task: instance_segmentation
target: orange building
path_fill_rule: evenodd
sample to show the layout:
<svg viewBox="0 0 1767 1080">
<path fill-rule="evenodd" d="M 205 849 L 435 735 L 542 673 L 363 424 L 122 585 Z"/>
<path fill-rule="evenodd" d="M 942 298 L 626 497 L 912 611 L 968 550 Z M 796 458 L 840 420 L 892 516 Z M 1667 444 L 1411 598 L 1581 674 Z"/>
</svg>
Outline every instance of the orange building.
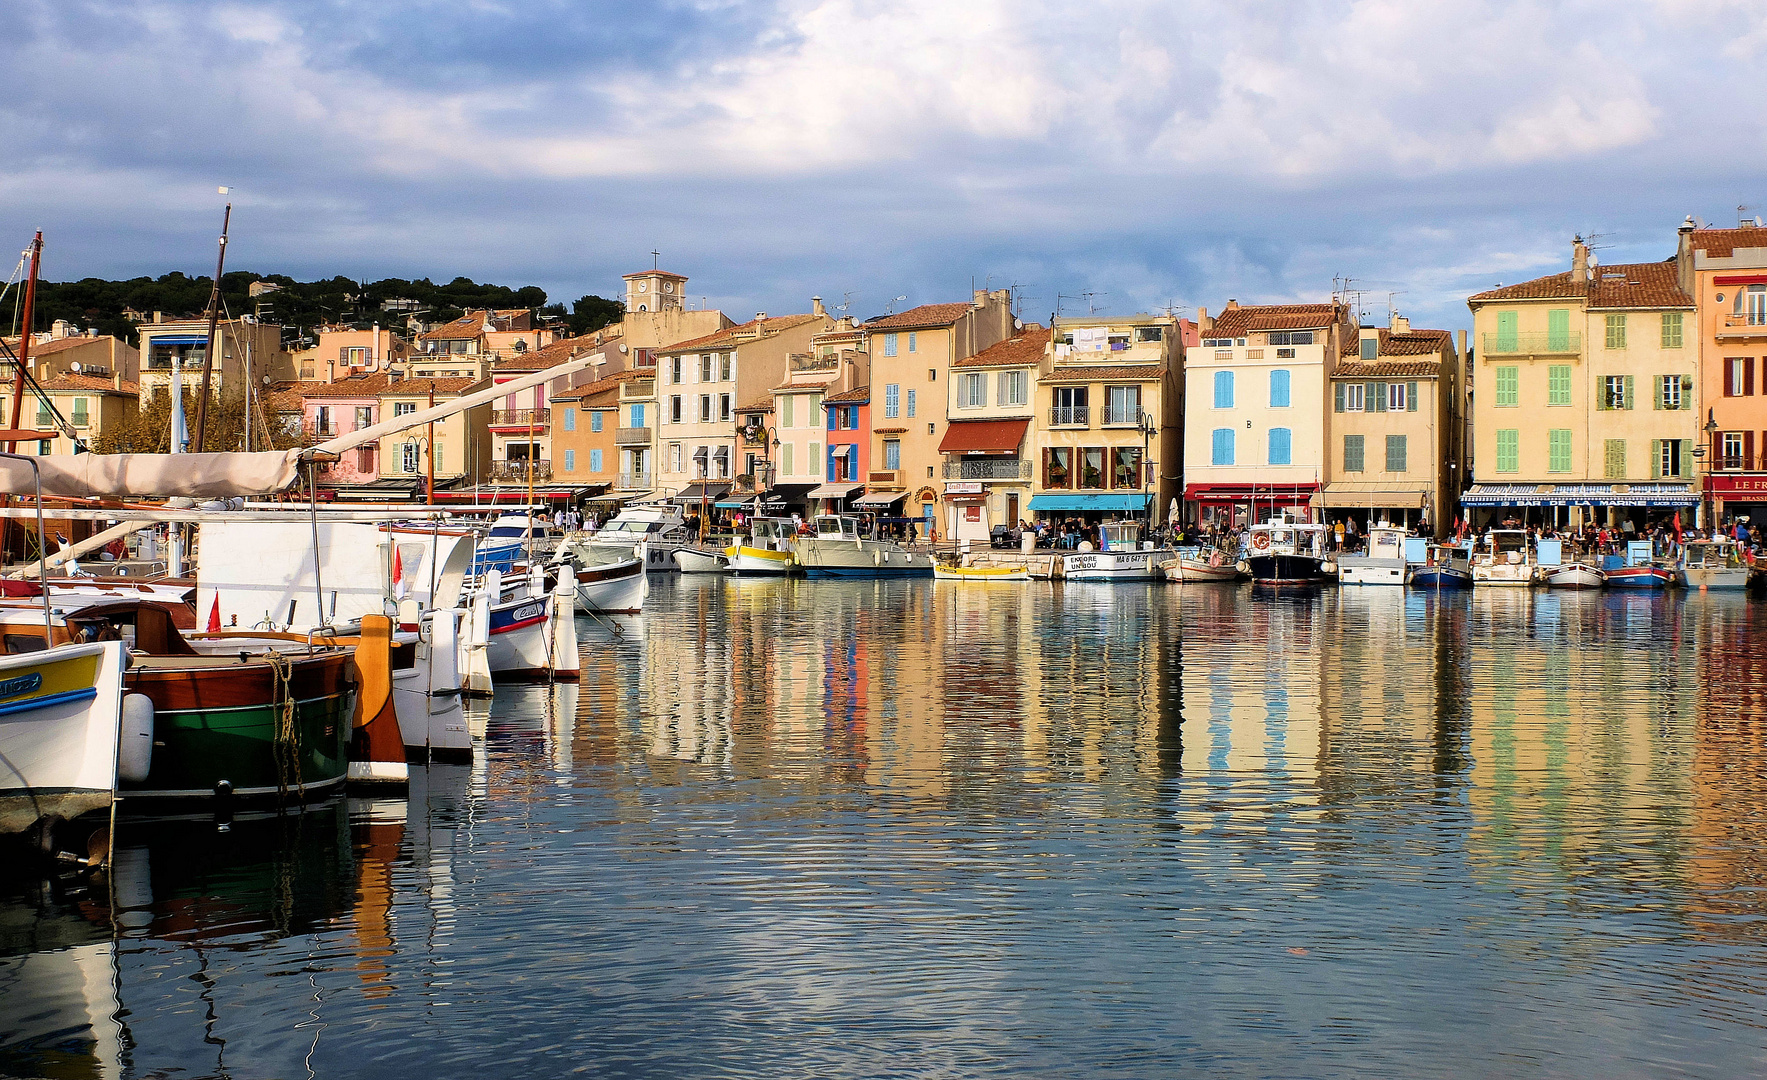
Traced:
<svg viewBox="0 0 1767 1080">
<path fill-rule="evenodd" d="M 1705 495 L 1718 523 L 1742 515 L 1760 523 L 1767 512 L 1767 229 L 1753 223 L 1726 229 L 1696 229 L 1690 219 L 1680 227 L 1677 261 L 1684 279 L 1691 277 L 1696 304 L 1697 339 L 1701 360 L 1701 390 L 1706 409 Z"/>
</svg>

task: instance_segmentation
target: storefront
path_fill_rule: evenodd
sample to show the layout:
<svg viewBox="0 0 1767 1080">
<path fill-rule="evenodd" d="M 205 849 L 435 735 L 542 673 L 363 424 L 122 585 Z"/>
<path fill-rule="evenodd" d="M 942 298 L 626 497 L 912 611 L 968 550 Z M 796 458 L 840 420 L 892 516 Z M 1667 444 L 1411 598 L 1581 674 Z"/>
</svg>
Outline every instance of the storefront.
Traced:
<svg viewBox="0 0 1767 1080">
<path fill-rule="evenodd" d="M 1706 478 L 1705 491 L 1711 514 L 1710 520 L 1721 525 L 1741 521 L 1758 525 L 1767 525 L 1767 474 L 1713 474 Z"/>
<path fill-rule="evenodd" d="M 1147 514 L 1153 496 L 1148 493 L 1116 493 L 1092 494 L 1036 494 L 1031 497 L 1029 510 L 1043 520 L 1054 521 L 1076 519 L 1089 523 L 1143 516 Z"/>
<path fill-rule="evenodd" d="M 1476 484 L 1459 499 L 1470 526 L 1477 528 L 1513 522 L 1520 525 L 1550 525 L 1556 528 L 1577 528 L 1587 524 L 1635 532 L 1647 531 L 1653 523 L 1680 514 L 1684 526 L 1694 526 L 1701 497 L 1693 484 L 1686 482 L 1622 484 L 1583 483 L 1561 484 Z"/>
<path fill-rule="evenodd" d="M 1428 488 L 1404 488 L 1374 483 L 1352 482 L 1330 482 L 1313 497 L 1310 504 L 1319 514 L 1319 520 L 1327 524 L 1351 520 L 1363 534 L 1371 524 L 1384 523 L 1410 528 L 1427 523 L 1435 534 L 1439 535 L 1442 523 L 1431 508 Z"/>
<path fill-rule="evenodd" d="M 1314 500 L 1321 487 L 1315 483 L 1280 485 L 1242 484 L 1191 484 L 1184 490 L 1185 508 L 1187 519 L 1206 528 L 1243 529 L 1282 513 L 1299 522 L 1315 522 Z"/>
<path fill-rule="evenodd" d="M 822 485 L 810 491 L 806 497 L 814 503 L 814 513 L 835 514 L 851 512 L 852 508 L 851 500 L 865 491 L 863 485 L 847 482 L 837 482 Z"/>
</svg>

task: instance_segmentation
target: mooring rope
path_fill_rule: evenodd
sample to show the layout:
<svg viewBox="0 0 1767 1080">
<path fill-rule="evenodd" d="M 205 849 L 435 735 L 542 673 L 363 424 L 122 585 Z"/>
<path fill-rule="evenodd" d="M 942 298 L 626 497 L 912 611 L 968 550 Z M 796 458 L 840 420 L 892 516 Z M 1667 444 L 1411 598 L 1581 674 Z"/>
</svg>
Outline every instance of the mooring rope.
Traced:
<svg viewBox="0 0 1767 1080">
<path fill-rule="evenodd" d="M 271 669 L 275 692 L 272 706 L 276 711 L 276 731 L 273 742 L 273 756 L 276 762 L 279 799 L 286 801 L 289 788 L 289 778 L 292 773 L 297 792 L 303 803 L 305 796 L 301 762 L 300 730 L 297 721 L 297 705 L 292 686 L 295 663 L 293 659 L 270 651 L 264 656 Z"/>
</svg>

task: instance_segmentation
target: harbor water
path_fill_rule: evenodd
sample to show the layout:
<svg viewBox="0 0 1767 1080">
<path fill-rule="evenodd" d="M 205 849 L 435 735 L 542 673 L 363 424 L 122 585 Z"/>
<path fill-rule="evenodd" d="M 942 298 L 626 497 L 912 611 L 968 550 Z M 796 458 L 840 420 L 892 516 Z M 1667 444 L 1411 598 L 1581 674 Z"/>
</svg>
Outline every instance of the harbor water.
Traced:
<svg viewBox="0 0 1767 1080">
<path fill-rule="evenodd" d="M 0 902 L 0 1075 L 118 1077 L 872 1077 L 1761 1076 L 1767 1061 L 1767 604 L 1728 594 L 1483 591 L 1435 596 L 1386 587 L 1267 597 L 1246 587 L 691 578 L 657 581 L 642 617 L 580 621 L 581 685 L 499 688 L 475 765 L 416 768 L 408 799 L 337 800 L 294 814 L 125 822 L 109 880 L 8 872 Z"/>
</svg>

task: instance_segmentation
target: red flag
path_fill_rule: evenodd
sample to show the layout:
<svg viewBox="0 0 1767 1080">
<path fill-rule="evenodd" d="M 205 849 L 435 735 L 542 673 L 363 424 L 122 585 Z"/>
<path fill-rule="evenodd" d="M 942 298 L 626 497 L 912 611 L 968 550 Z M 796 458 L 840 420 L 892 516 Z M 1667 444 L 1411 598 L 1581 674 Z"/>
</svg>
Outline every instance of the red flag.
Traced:
<svg viewBox="0 0 1767 1080">
<path fill-rule="evenodd" d="M 403 598 L 403 590 L 402 581 L 403 575 L 402 556 L 395 542 L 394 547 L 393 580 L 394 593 L 396 597 Z"/>
<path fill-rule="evenodd" d="M 1675 539 L 1678 544 L 1682 541 L 1682 532 L 1681 521 L 1679 511 L 1676 511 L 1673 518 L 1673 527 Z"/>
<path fill-rule="evenodd" d="M 207 625 L 207 631 L 211 633 L 219 632 L 222 627 L 221 615 L 219 607 L 219 595 L 217 590 L 210 612 Z"/>
</svg>

